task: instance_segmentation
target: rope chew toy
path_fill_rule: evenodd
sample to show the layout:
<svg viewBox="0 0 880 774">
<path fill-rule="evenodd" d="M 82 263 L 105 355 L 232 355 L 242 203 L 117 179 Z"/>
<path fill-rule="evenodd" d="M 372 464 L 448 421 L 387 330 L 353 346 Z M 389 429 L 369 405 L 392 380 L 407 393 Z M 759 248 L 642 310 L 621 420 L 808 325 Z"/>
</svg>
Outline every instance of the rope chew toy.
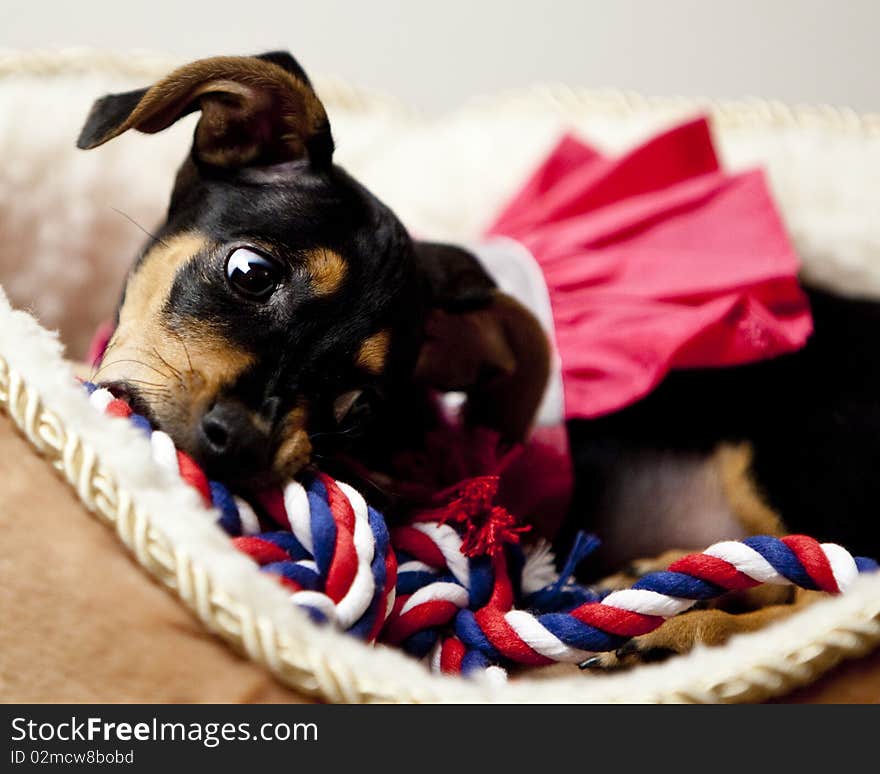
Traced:
<svg viewBox="0 0 880 774">
<path fill-rule="evenodd" d="M 85 382 L 91 403 L 104 414 L 126 418 L 149 435 L 156 463 L 194 488 L 207 506 L 219 510 L 218 524 L 229 533 L 235 545 L 291 592 L 291 601 L 318 619 L 364 639 L 395 645 L 418 657 L 429 657 L 433 668 L 441 672 L 503 674 L 503 668 L 565 662 L 582 663 L 598 652 L 617 650 L 631 638 L 648 633 L 699 602 L 767 583 L 840 594 L 850 587 L 860 573 L 878 571 L 875 560 L 850 555 L 843 547 L 801 535 L 751 537 L 741 541 L 724 541 L 674 562 L 667 570 L 644 575 L 631 588 L 603 594 L 571 582 L 575 567 L 597 544 L 596 539 L 580 535 L 560 574 L 555 572 L 551 552 L 541 545 L 526 553 L 518 543 L 523 530 L 511 514 L 495 502 L 499 482 L 496 476 L 471 477 L 452 489 L 444 505 L 414 515 L 407 524 L 389 531 L 383 518 L 352 487 L 321 474 L 258 493 L 250 502 L 231 494 L 223 484 L 209 480 L 191 458 L 175 448 L 168 434 L 150 429 L 149 423 L 107 390 Z"/>
<path fill-rule="evenodd" d="M 667 619 L 688 610 L 698 602 L 716 598 L 730 591 L 746 589 L 765 583 L 789 585 L 836 594 L 844 592 L 861 572 L 876 571 L 876 561 L 860 557 L 855 558 L 837 544 L 820 543 L 806 536 L 794 535 L 783 538 L 759 536 L 740 541 L 724 541 L 674 562 L 668 570 L 645 575 L 629 589 L 614 591 L 598 601 L 590 601 L 564 611 L 543 614 L 513 608 L 506 596 L 499 595 L 498 602 L 476 611 L 461 611 L 455 623 L 455 634 L 444 642 L 440 659 L 444 671 L 465 671 L 471 653 L 480 653 L 487 661 L 537 666 L 560 661 L 582 663 L 595 653 L 616 650 L 631 638 L 654 631 Z"/>
</svg>

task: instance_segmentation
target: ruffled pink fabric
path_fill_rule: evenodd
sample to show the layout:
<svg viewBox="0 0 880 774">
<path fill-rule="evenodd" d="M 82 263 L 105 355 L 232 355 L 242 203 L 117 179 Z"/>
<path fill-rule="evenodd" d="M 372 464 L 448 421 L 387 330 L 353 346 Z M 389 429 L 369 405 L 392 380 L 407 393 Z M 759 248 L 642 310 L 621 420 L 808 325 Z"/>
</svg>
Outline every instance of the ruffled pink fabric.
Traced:
<svg viewBox="0 0 880 774">
<path fill-rule="evenodd" d="M 720 169 L 705 117 L 665 132 L 618 159 L 609 158 L 571 136 L 565 136 L 498 218 L 488 233 L 513 238 L 528 248 L 543 270 L 553 310 L 557 348 L 562 362 L 566 417 L 596 417 L 623 408 L 648 394 L 672 368 L 722 367 L 773 357 L 802 347 L 813 328 L 808 302 L 796 279 L 799 263 L 760 170 L 731 175 Z"/>
</svg>

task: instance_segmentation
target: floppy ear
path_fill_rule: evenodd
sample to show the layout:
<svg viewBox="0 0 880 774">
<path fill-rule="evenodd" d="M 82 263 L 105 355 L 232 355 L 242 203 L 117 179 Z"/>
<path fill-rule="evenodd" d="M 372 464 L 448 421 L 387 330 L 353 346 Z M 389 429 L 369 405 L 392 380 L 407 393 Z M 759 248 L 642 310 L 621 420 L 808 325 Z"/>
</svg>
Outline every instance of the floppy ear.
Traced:
<svg viewBox="0 0 880 774">
<path fill-rule="evenodd" d="M 427 243 L 416 243 L 416 254 L 422 276 L 428 286 L 430 305 L 425 324 L 424 339 L 415 370 L 415 381 L 441 391 L 464 391 L 467 396 L 463 414 L 467 423 L 494 428 L 505 442 L 514 443 L 526 438 L 539 407 L 550 374 L 550 347 L 546 334 L 533 314 L 516 300 L 498 290 L 489 276 L 472 255 L 457 247 Z"/>
<path fill-rule="evenodd" d="M 272 52 L 253 57 L 216 57 L 197 61 L 179 68 L 149 88 L 105 96 L 94 103 L 77 143 L 81 149 L 95 148 L 131 128 L 147 133 L 159 132 L 187 114 L 200 109 L 201 115 L 195 131 L 193 150 L 195 158 L 205 164 L 231 168 L 252 165 L 266 165 L 307 158 L 315 165 L 328 165 L 332 159 L 333 141 L 325 110 L 302 69 L 288 53 Z"/>
</svg>

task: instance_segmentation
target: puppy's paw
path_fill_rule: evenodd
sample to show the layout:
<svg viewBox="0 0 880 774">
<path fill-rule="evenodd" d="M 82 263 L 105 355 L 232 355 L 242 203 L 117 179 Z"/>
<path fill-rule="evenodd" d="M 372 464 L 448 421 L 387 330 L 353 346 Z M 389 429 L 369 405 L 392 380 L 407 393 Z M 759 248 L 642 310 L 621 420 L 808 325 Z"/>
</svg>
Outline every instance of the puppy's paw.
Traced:
<svg viewBox="0 0 880 774">
<path fill-rule="evenodd" d="M 672 656 L 688 652 L 697 644 L 716 645 L 725 642 L 736 630 L 735 617 L 720 610 L 700 610 L 685 613 L 668 620 L 655 631 L 629 640 L 615 652 L 601 653 L 585 662 L 582 667 L 588 669 L 606 669 L 626 667 L 641 663 L 650 663 L 662 661 Z"/>
<path fill-rule="evenodd" d="M 629 667 L 637 664 L 663 661 L 671 656 L 687 653 L 697 645 L 716 646 L 724 643 L 733 635 L 756 630 L 775 620 L 785 617 L 796 609 L 790 605 L 776 605 L 756 611 L 737 615 L 716 609 L 689 611 L 668 620 L 653 632 L 631 639 L 615 652 L 599 654 L 580 665 L 585 669 L 608 669 Z"/>
</svg>

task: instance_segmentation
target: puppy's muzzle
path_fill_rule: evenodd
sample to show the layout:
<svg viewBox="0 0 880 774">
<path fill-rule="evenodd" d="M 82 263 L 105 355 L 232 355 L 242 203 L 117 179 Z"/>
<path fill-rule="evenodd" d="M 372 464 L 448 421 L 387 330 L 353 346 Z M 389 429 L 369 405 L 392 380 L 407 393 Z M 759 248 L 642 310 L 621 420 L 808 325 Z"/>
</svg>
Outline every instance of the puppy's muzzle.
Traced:
<svg viewBox="0 0 880 774">
<path fill-rule="evenodd" d="M 196 459 L 209 475 L 224 480 L 234 481 L 246 479 L 257 472 L 264 471 L 270 466 L 270 426 L 256 417 L 245 405 L 233 399 L 221 399 L 216 401 L 202 417 L 196 432 L 194 455 Z"/>
</svg>

